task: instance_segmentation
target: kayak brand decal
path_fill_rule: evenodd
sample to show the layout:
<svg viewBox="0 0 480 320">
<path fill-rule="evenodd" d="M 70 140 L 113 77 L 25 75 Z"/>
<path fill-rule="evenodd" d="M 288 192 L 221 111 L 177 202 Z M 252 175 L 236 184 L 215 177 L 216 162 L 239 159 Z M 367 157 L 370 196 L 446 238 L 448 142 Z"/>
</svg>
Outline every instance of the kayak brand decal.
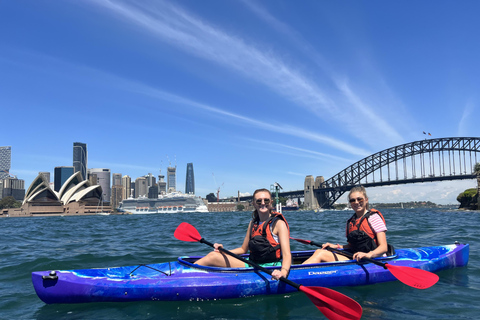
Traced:
<svg viewBox="0 0 480 320">
<path fill-rule="evenodd" d="M 318 275 L 333 274 L 337 273 L 337 271 L 327 271 L 317 272 L 311 271 L 307 273 L 309 274 L 307 275 Z"/>
</svg>

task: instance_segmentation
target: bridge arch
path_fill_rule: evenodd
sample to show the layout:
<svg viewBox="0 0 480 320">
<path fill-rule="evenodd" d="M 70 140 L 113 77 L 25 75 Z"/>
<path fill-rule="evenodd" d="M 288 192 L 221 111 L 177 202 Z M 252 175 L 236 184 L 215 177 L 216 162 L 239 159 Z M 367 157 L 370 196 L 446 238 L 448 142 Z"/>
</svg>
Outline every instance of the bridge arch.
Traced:
<svg viewBox="0 0 480 320">
<path fill-rule="evenodd" d="M 475 178 L 473 167 L 478 162 L 477 155 L 480 151 L 480 137 L 458 137 L 456 138 L 449 138 L 427 139 L 404 144 L 386 149 L 366 157 L 358 161 L 326 180 L 314 186 L 313 191 L 319 208 L 331 208 L 335 202 L 346 192 L 355 186 L 361 184 L 367 187 L 446 180 L 471 179 Z M 403 179 L 399 178 L 403 175 Z"/>
</svg>

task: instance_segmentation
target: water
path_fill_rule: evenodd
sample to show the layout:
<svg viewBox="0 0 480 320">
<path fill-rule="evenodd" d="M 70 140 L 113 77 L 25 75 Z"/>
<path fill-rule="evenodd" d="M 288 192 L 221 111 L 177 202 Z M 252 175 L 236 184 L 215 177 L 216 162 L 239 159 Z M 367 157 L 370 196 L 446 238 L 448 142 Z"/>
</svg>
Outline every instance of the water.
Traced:
<svg viewBox="0 0 480 320">
<path fill-rule="evenodd" d="M 0 319 L 256 319 L 320 319 L 325 318 L 302 292 L 285 295 L 267 296 L 215 301 L 103 303 L 59 305 L 46 305 L 36 296 L 31 281 L 31 272 L 40 270 L 109 267 L 173 261 L 180 255 L 206 254 L 211 248 L 203 244 L 176 240 L 173 236 L 174 231 L 181 222 L 185 221 L 195 226 L 202 236 L 209 241 L 223 243 L 228 250 L 241 245 L 251 213 L 230 213 L 131 215 L 60 217 L 0 218 Z M 394 282 L 361 287 L 343 287 L 334 289 L 358 301 L 364 309 L 363 319 L 478 319 L 480 312 L 480 257 L 478 249 L 480 238 L 477 225 L 480 217 L 480 212 L 470 212 L 436 209 L 383 210 L 389 230 L 387 234 L 388 241 L 397 248 L 450 244 L 456 241 L 470 244 L 470 260 L 468 266 L 439 272 L 440 280 L 435 286 L 425 290 L 418 290 L 405 285 L 398 281 Z M 345 243 L 345 222 L 352 212 L 333 211 L 315 212 L 286 212 L 293 237 L 323 242 L 327 241 Z M 292 251 L 312 248 L 292 241 Z"/>
</svg>

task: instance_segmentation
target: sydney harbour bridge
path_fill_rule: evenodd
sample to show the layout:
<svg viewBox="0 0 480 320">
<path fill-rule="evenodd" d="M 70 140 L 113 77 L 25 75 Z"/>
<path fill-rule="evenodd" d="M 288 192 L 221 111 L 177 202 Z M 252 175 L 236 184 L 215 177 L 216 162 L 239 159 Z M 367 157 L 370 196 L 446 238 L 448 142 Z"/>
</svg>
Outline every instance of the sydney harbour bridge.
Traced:
<svg viewBox="0 0 480 320">
<path fill-rule="evenodd" d="M 332 208 L 333 204 L 345 193 L 357 185 L 362 185 L 367 188 L 373 187 L 448 180 L 475 179 L 474 166 L 480 159 L 480 137 L 457 137 L 455 138 L 447 138 L 427 139 L 404 144 L 389 148 L 373 154 L 362 159 L 342 170 L 330 178 L 326 180 L 321 176 L 307 176 L 305 180 L 304 189 L 295 191 L 279 192 L 279 196 L 291 198 L 304 198 L 304 206 L 311 209 L 320 208 Z M 247 197 L 239 197 L 240 201 L 252 200 L 252 196 Z"/>
</svg>

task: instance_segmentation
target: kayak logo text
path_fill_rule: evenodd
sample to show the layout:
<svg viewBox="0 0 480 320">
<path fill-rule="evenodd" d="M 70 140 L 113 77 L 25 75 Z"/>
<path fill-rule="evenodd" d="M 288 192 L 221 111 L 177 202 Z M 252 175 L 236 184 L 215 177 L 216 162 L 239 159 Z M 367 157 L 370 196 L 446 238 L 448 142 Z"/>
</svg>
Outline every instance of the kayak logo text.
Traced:
<svg viewBox="0 0 480 320">
<path fill-rule="evenodd" d="M 333 274 L 338 272 L 336 271 L 329 271 L 317 272 L 311 271 L 313 272 L 308 272 L 308 275 L 318 275 Z"/>
</svg>

